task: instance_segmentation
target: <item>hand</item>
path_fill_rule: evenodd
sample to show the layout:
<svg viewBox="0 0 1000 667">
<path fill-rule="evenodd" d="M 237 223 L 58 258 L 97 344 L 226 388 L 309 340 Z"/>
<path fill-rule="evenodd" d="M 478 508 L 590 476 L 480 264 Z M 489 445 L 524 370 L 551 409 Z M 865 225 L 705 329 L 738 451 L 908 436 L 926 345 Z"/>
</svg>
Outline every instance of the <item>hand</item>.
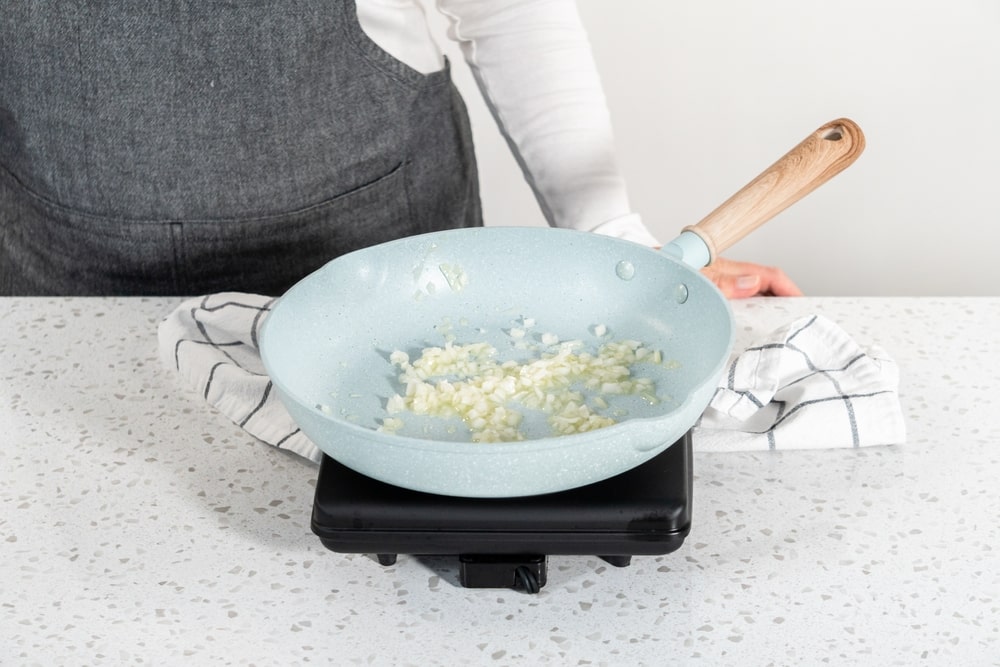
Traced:
<svg viewBox="0 0 1000 667">
<path fill-rule="evenodd" d="M 763 266 L 751 263 L 734 261 L 719 257 L 709 266 L 702 269 L 702 273 L 715 284 L 726 297 L 732 299 L 756 296 L 802 296 L 802 292 L 791 279 L 787 277 L 781 269 Z"/>
</svg>

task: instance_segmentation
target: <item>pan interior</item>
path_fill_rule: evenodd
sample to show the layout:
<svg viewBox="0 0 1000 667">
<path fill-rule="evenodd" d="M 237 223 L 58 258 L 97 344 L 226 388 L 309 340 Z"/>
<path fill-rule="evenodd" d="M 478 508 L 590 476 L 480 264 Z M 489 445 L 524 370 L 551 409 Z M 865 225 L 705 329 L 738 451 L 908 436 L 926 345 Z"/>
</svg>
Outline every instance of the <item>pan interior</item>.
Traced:
<svg viewBox="0 0 1000 667">
<path fill-rule="evenodd" d="M 700 273 L 654 250 L 625 241 L 570 230 L 492 227 L 441 232 L 406 238 L 339 257 L 302 281 L 283 296 L 268 318 L 262 337 L 262 353 L 272 379 L 288 397 L 342 425 L 376 429 L 386 416 L 386 401 L 401 389 L 389 355 L 396 350 L 406 351 L 413 360 L 425 347 L 486 342 L 495 347 L 501 359 L 518 359 L 536 353 L 523 349 L 525 344 L 544 347 L 544 342 L 578 340 L 591 352 L 605 340 L 636 340 L 661 352 L 665 364 L 636 366 L 636 374 L 653 378 L 659 402 L 636 397 L 621 399 L 618 410 L 629 420 L 665 418 L 705 382 L 714 382 L 721 362 L 728 354 L 732 332 L 728 303 Z M 463 424 L 408 416 L 398 436 L 436 440 L 469 440 Z M 523 429 L 531 440 L 552 435 L 546 424 L 529 414 Z"/>
</svg>

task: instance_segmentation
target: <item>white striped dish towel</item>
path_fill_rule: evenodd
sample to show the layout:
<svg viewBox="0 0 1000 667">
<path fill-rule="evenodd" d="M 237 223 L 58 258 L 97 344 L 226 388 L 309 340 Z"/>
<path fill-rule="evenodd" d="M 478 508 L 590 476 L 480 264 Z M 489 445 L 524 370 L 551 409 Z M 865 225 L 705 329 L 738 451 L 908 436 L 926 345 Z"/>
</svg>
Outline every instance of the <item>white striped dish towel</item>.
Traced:
<svg viewBox="0 0 1000 667">
<path fill-rule="evenodd" d="M 715 396 L 694 429 L 693 440 L 696 451 L 725 451 L 856 447 L 904 443 L 905 429 L 898 397 L 898 368 L 880 347 L 863 350 L 841 327 L 817 314 L 789 324 L 732 357 Z M 301 432 L 276 397 L 259 356 L 257 335 L 275 298 L 232 292 L 215 294 L 185 301 L 161 322 L 158 333 L 160 358 L 165 366 L 177 372 L 183 384 L 259 440 L 318 463 L 322 455 L 316 446 Z"/>
<path fill-rule="evenodd" d="M 254 437 L 270 445 L 290 451 L 318 463 L 322 453 L 297 427 L 273 391 L 259 354 L 258 332 L 275 298 L 243 293 L 220 293 L 185 301 L 160 323 L 158 332 L 160 357 L 163 364 L 179 373 L 182 384 L 196 392 L 208 402 Z"/>
<path fill-rule="evenodd" d="M 697 424 L 693 434 L 695 449 L 702 451 L 732 451 L 766 449 L 815 449 L 900 444 L 905 443 L 906 431 L 898 395 L 899 373 L 897 365 L 879 345 L 863 349 L 841 327 L 820 314 L 795 320 L 732 357 L 713 398 Z"/>
</svg>

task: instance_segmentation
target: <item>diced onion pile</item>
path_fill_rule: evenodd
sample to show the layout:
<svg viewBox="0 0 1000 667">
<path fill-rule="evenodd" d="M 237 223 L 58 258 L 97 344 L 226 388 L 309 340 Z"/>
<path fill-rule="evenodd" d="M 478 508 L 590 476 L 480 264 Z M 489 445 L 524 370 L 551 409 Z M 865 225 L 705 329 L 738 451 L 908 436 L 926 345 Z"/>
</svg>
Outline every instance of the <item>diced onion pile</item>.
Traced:
<svg viewBox="0 0 1000 667">
<path fill-rule="evenodd" d="M 450 342 L 443 347 L 428 347 L 412 363 L 406 353 L 396 350 L 389 360 L 401 370 L 399 380 L 406 390 L 392 397 L 387 404 L 388 418 L 384 419 L 380 431 L 397 432 L 405 423 L 397 415 L 404 412 L 420 415 L 462 419 L 470 431 L 472 442 L 499 442 L 524 440 L 526 436 L 519 428 L 523 418 L 517 407 L 544 411 L 554 436 L 580 433 L 609 426 L 617 422 L 598 411 L 608 408 L 607 398 L 616 395 L 639 395 L 652 404 L 658 402 L 652 379 L 632 376 L 631 367 L 640 362 L 662 363 L 661 353 L 632 340 L 606 342 L 595 354 L 582 350 L 583 344 L 577 341 L 559 343 L 552 339 L 544 341 L 550 346 L 541 356 L 524 362 L 497 360 L 497 350 L 487 343 L 457 345 Z"/>
</svg>

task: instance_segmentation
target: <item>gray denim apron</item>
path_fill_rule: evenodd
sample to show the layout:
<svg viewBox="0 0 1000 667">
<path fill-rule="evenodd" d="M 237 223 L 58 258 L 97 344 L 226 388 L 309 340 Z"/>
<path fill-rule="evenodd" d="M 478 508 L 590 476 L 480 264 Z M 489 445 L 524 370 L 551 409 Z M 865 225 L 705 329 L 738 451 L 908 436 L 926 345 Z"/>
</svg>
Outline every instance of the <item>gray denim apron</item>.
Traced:
<svg viewBox="0 0 1000 667">
<path fill-rule="evenodd" d="M 305 0 L 300 2 L 126 1 L 68 3 L 39 0 L 0 0 L 0 294 L 42 295 L 99 294 L 190 294 L 229 290 L 276 294 L 334 257 L 359 248 L 416 233 L 482 224 L 475 162 L 467 113 L 447 70 L 424 76 L 387 54 L 361 31 L 353 1 Z"/>
</svg>

